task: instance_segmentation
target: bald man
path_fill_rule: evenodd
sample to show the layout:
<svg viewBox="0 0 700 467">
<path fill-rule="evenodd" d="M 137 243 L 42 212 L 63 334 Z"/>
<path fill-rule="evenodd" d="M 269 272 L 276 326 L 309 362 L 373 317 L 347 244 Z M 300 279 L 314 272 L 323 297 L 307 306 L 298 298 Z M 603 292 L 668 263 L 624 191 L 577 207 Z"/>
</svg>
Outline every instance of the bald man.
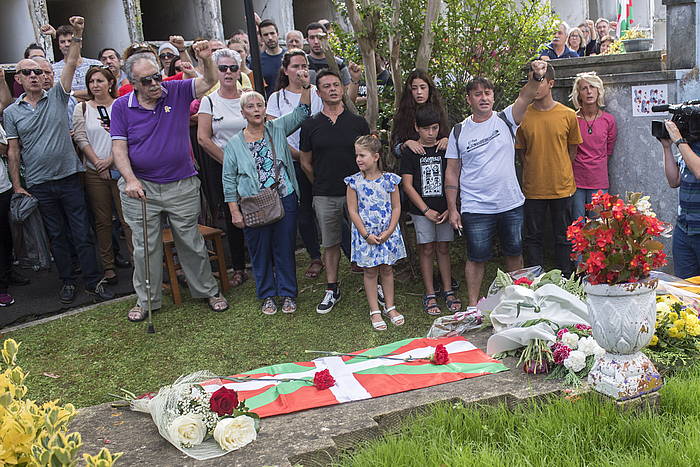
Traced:
<svg viewBox="0 0 700 467">
<path fill-rule="evenodd" d="M 291 30 L 286 34 L 285 39 L 287 49 L 303 49 L 304 39 L 303 33 L 298 30 Z"/>
<path fill-rule="evenodd" d="M 74 75 L 80 56 L 84 19 L 80 17 L 71 17 L 70 21 L 76 33 L 72 36 L 66 60 L 58 83 L 47 91 L 43 67 L 36 60 L 24 59 L 17 64 L 15 78 L 24 89 L 24 93 L 4 111 L 4 121 L 7 134 L 9 169 L 13 189 L 15 193 L 36 197 L 39 203 L 39 208 L 51 245 L 51 250 L 63 284 L 59 292 L 59 301 L 67 305 L 75 300 L 77 293 L 77 278 L 73 271 L 71 256 L 71 242 L 78 254 L 86 292 L 96 301 L 114 298 L 113 293 L 104 287 L 103 276 L 98 267 L 94 240 L 90 226 L 84 192 L 78 176 L 84 169 L 74 149 L 69 132 L 69 124 L 66 115 Z M 20 161 L 24 164 L 26 189 L 22 186 L 20 178 Z"/>
</svg>

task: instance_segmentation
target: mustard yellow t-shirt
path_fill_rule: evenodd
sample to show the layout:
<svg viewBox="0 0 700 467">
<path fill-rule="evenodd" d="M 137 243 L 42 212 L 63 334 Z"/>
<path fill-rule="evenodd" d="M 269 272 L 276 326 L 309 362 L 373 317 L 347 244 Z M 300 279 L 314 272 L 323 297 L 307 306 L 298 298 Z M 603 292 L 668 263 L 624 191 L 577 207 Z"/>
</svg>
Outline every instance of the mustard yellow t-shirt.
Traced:
<svg viewBox="0 0 700 467">
<path fill-rule="evenodd" d="M 571 161 L 569 157 L 568 146 L 582 143 L 578 122 L 574 111 L 558 102 L 555 107 L 548 111 L 539 111 L 529 106 L 516 135 L 516 148 L 525 150 L 523 158 L 523 193 L 527 199 L 556 199 L 572 196 L 576 190 Z"/>
</svg>

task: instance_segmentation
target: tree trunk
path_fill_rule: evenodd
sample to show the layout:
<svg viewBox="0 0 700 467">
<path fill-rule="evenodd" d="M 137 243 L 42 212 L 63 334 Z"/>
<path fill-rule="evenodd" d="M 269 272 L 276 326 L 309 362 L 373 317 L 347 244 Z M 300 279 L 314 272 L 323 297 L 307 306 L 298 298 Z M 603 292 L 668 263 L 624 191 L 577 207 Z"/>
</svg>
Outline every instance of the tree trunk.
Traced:
<svg viewBox="0 0 700 467">
<path fill-rule="evenodd" d="M 400 62 L 400 40 L 401 38 L 399 30 L 401 0 L 392 0 L 392 4 L 393 12 L 391 22 L 391 26 L 389 38 L 389 49 L 390 55 L 389 60 L 391 73 L 394 85 L 395 96 L 394 103 L 394 109 L 398 109 L 399 104 L 402 96 L 403 88 L 403 83 L 402 72 Z"/>
<path fill-rule="evenodd" d="M 433 28 L 433 24 L 440 14 L 441 0 L 428 0 L 422 38 L 418 49 L 416 61 L 416 68 L 426 69 L 427 71 L 433 48 L 435 34 Z"/>
</svg>

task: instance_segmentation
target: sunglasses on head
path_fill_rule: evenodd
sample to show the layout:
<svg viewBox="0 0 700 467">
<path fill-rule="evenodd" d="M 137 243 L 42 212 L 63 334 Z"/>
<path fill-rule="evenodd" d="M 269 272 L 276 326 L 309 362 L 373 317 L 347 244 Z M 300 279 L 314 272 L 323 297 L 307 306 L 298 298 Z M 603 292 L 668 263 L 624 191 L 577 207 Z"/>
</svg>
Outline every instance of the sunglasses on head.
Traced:
<svg viewBox="0 0 700 467">
<path fill-rule="evenodd" d="M 152 81 L 158 83 L 160 83 L 163 79 L 162 75 L 159 73 L 153 73 L 155 74 L 149 76 L 143 77 L 139 79 L 140 83 L 145 86 L 150 84 Z"/>
<path fill-rule="evenodd" d="M 159 58 L 164 59 L 171 59 L 175 57 L 176 55 L 172 53 L 167 52 L 165 53 L 161 53 L 159 56 Z"/>
<path fill-rule="evenodd" d="M 25 76 L 29 76 L 32 72 L 37 76 L 43 75 L 44 71 L 41 69 L 23 69 L 19 70 L 16 70 Z"/>
<path fill-rule="evenodd" d="M 218 65 L 218 69 L 219 71 L 224 73 L 228 70 L 230 70 L 230 72 L 237 72 L 239 69 L 239 65 L 235 64 L 231 65 Z"/>
</svg>

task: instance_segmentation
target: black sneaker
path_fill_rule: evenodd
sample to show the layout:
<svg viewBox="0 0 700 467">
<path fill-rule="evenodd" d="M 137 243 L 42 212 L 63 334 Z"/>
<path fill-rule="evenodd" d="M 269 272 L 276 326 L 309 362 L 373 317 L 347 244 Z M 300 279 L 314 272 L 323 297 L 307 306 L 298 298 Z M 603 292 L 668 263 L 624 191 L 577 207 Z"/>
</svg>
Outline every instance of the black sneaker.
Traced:
<svg viewBox="0 0 700 467">
<path fill-rule="evenodd" d="M 331 311 L 336 303 L 340 300 L 341 296 L 339 287 L 337 288 L 335 293 L 329 289 L 326 290 L 325 295 L 323 299 L 316 309 L 317 313 L 321 314 L 325 314 Z"/>
<path fill-rule="evenodd" d="M 105 288 L 105 280 L 104 278 L 96 284 L 95 289 L 86 289 L 87 293 L 93 296 L 93 301 L 98 302 L 114 299 L 114 293 L 110 290 Z"/>
<path fill-rule="evenodd" d="M 114 261 L 115 265 L 119 268 L 129 268 L 132 266 L 130 261 L 129 260 L 124 258 L 119 255 L 115 255 Z"/>
<path fill-rule="evenodd" d="M 70 304 L 75 300 L 77 293 L 75 284 L 69 283 L 64 283 L 62 287 L 59 292 L 59 299 L 61 303 L 66 304 Z"/>
<path fill-rule="evenodd" d="M 10 273 L 9 282 L 10 285 L 19 286 L 24 286 L 30 284 L 30 279 L 18 272 L 14 270 Z"/>
</svg>

